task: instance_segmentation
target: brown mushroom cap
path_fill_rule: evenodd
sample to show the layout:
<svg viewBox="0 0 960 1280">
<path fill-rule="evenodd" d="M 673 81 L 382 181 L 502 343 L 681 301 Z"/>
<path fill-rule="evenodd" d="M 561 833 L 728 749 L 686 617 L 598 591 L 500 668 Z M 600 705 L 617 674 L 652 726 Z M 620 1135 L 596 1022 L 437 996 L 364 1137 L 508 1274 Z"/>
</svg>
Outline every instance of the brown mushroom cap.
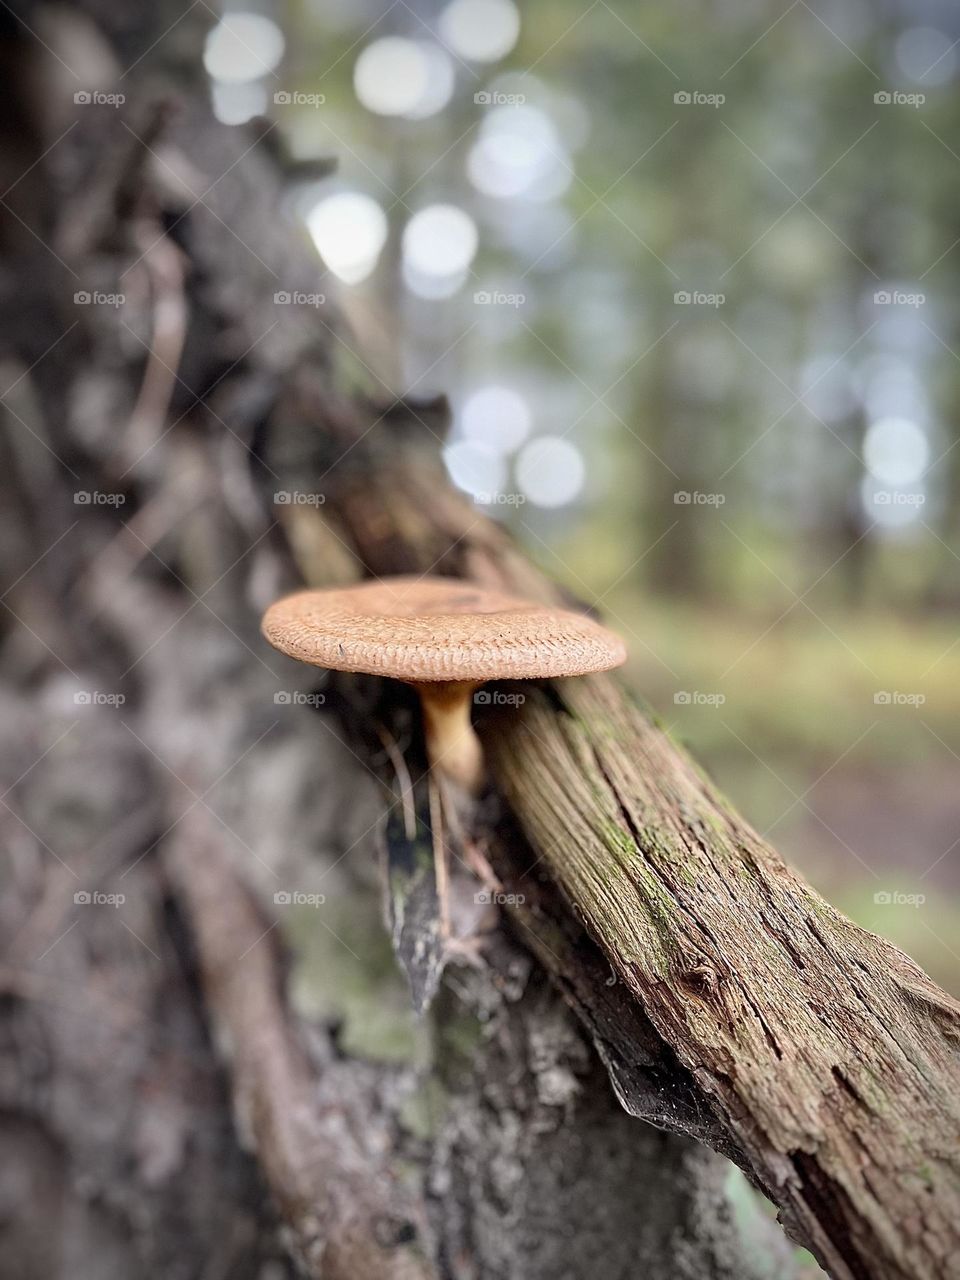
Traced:
<svg viewBox="0 0 960 1280">
<path fill-rule="evenodd" d="M 583 614 L 534 603 L 450 578 L 394 577 L 340 589 L 303 591 L 279 600 L 263 615 L 262 632 L 271 645 L 293 658 L 325 668 L 380 675 L 411 682 L 481 681 L 572 676 L 609 669 L 623 664 L 627 652 L 620 638 Z"/>
</svg>

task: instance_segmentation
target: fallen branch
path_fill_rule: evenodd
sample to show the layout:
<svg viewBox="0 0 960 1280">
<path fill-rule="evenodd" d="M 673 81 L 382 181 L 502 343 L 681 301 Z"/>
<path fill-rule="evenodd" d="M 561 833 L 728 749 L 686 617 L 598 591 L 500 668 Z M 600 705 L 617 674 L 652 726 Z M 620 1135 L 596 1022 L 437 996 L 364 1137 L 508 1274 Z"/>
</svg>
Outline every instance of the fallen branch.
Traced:
<svg viewBox="0 0 960 1280">
<path fill-rule="evenodd" d="M 657 1122 L 703 1138 L 739 1160 L 781 1210 L 784 1223 L 834 1277 L 877 1280 L 931 1280 L 960 1272 L 960 1007 L 892 944 L 857 927 L 818 896 L 738 817 L 684 753 L 654 726 L 612 677 L 556 683 L 515 713 L 480 724 L 493 771 L 533 853 L 500 846 L 500 870 L 517 878 L 533 860 L 554 882 L 623 985 L 641 1029 L 652 1027 L 680 1076 L 652 1103 L 649 1093 L 650 1036 L 641 1037 L 632 1064 L 646 1084 L 632 1099 L 621 1070 L 613 1075 L 626 1105 Z M 363 504 L 349 475 L 331 493 L 326 511 L 356 546 L 369 573 L 434 567 L 547 598 L 557 593 L 517 556 L 506 537 L 447 489 L 414 423 L 404 444 L 365 441 Z M 586 982 L 578 950 L 550 946 L 550 929 L 521 913 L 544 959 L 604 1048 L 611 1000 L 596 974 Z M 620 1037 L 610 1060 L 629 1070 L 631 1053 Z M 380 496 L 375 538 L 361 512 Z"/>
</svg>

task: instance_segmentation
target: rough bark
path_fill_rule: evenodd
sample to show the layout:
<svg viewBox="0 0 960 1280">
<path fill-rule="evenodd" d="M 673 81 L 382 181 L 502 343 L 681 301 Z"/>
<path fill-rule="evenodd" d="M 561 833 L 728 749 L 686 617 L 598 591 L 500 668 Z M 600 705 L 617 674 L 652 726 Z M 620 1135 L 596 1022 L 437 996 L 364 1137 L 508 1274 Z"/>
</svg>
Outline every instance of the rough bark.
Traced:
<svg viewBox="0 0 960 1280">
<path fill-rule="evenodd" d="M 498 791 L 478 817 L 497 874 L 526 898 L 491 938 L 483 971 L 452 970 L 429 1025 L 413 1030 L 379 916 L 375 837 L 390 769 L 375 723 L 418 756 L 412 705 L 371 681 L 331 684 L 325 716 L 275 704 L 277 687 L 304 688 L 304 671 L 268 655 L 256 635 L 259 610 L 287 585 L 407 571 L 453 572 L 550 598 L 555 589 L 443 480 L 436 454 L 445 408 L 382 398 L 350 387 L 342 321 L 269 306 L 276 288 L 311 288 L 316 271 L 277 212 L 283 177 L 272 150 L 210 120 L 197 67 L 200 12 L 154 46 L 181 8 L 89 5 L 70 18 L 105 62 L 142 60 L 123 115 L 90 111 L 45 155 L 69 121 L 49 56 L 13 15 L 3 19 L 16 149 L 1 211 L 0 343 L 9 431 L 4 447 L 3 823 L 14 867 L 5 898 L 3 1129 L 20 1160 L 2 1175 L 8 1252 L 17 1276 L 260 1275 L 267 1266 L 325 1277 L 544 1277 L 630 1276 L 739 1277 L 791 1273 L 789 1248 L 759 1219 L 746 1240 L 728 1213 L 722 1161 L 693 1138 L 734 1158 L 783 1210 L 791 1229 L 836 1277 L 946 1276 L 957 1270 L 956 1007 L 896 950 L 841 919 L 759 842 L 612 680 L 533 689 L 519 717 L 481 723 Z M 324 910 L 282 915 L 272 901 L 277 889 L 323 890 Z M 117 287 L 129 296 L 123 309 L 70 307 L 74 289 Z M 74 909 L 73 893 L 101 888 L 126 894 L 118 908 Z M 27 20 L 55 50 L 64 19 L 30 5 Z M 279 488 L 324 494 L 323 509 L 273 505 Z M 74 705 L 78 689 L 123 693 L 124 706 Z M 77 509 L 76 491 L 123 493 L 126 503 Z M 281 933 L 297 944 L 297 960 L 284 961 Z"/>
<path fill-rule="evenodd" d="M 947 1276 L 960 1270 L 959 1219 L 958 1005 L 892 944 L 855 926 L 810 889 L 735 813 L 689 760 L 611 678 L 598 676 L 533 691 L 519 711 L 480 722 L 497 785 L 530 844 L 530 862 L 547 874 L 600 949 L 661 1043 L 660 1060 L 674 1058 L 671 1085 L 715 1121 L 669 1118 L 643 1085 L 636 1094 L 619 1082 L 625 1104 L 638 1114 L 702 1138 L 736 1158 L 781 1209 L 786 1224 L 833 1276 Z M 533 589 L 527 572 L 514 576 L 512 554 L 465 508 L 458 528 L 451 506 L 437 520 L 462 560 L 454 567 L 483 579 Z M 539 941 L 538 955 L 570 990 L 592 1029 L 605 1003 L 599 972 L 585 981 L 580 946 L 567 953 L 552 945 L 557 923 L 520 910 L 516 916 Z M 498 866 L 511 887 L 523 886 L 523 863 L 508 846 Z M 379 545 L 395 550 L 405 517 L 382 522 Z M 435 482 L 416 448 L 408 467 L 422 477 L 421 502 Z M 378 572 L 377 546 L 367 544 L 364 562 Z M 350 500 L 332 506 L 351 526 Z M 409 490 L 393 467 L 390 488 Z M 623 1044 L 611 1055 L 600 1051 L 624 1066 Z"/>
</svg>

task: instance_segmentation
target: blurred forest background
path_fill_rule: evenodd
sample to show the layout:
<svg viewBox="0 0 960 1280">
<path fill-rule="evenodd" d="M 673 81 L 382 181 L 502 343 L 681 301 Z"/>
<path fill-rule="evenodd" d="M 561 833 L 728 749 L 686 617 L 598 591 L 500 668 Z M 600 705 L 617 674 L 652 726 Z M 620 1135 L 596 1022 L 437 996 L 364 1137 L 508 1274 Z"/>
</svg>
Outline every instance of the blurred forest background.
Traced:
<svg viewBox="0 0 960 1280">
<path fill-rule="evenodd" d="M 378 383 L 391 394 L 448 392 L 456 424 L 444 454 L 452 477 L 484 511 L 508 523 L 533 557 L 628 636 L 634 683 L 674 734 L 686 741 L 740 808 L 823 892 L 865 926 L 894 938 L 946 987 L 960 991 L 960 505 L 960 343 L 957 296 L 960 273 L 960 10 L 945 0 L 821 0 L 653 3 L 545 0 L 307 0 L 276 6 L 244 0 L 210 32 L 205 57 L 217 116 L 240 127 L 263 115 L 301 180 L 290 199 L 290 223 L 320 251 L 316 294 L 292 293 L 278 279 L 276 305 L 322 307 L 336 295 L 352 315 L 358 343 L 341 347 L 344 375 Z"/>
</svg>

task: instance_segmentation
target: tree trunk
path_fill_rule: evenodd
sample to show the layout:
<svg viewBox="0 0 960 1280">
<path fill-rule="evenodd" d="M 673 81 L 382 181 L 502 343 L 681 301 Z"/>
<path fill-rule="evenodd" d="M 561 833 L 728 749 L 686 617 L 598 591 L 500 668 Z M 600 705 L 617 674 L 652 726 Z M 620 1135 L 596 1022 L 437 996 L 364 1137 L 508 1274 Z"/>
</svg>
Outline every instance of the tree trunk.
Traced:
<svg viewBox="0 0 960 1280">
<path fill-rule="evenodd" d="M 445 408 L 347 390 L 343 347 L 356 345 L 338 316 L 271 304 L 275 291 L 312 288 L 318 270 L 278 211 L 284 176 L 270 139 L 220 127 L 209 116 L 199 56 L 206 7 L 90 4 L 66 10 L 34 5 L 4 17 L 6 195 L 0 205 L 3 452 L 2 820 L 11 866 L 5 893 L 0 1123 L 11 1155 L 0 1179 L 4 1272 L 20 1277 L 281 1276 L 527 1280 L 604 1276 L 722 1278 L 793 1274 L 793 1251 L 772 1221 L 735 1221 L 726 1189 L 729 1156 L 781 1207 L 790 1230 L 835 1277 L 941 1277 L 957 1272 L 956 1006 L 896 950 L 845 922 L 777 860 L 610 679 L 532 689 L 520 715 L 480 722 L 497 787 L 476 816 L 488 859 L 517 903 L 489 935 L 482 966 L 451 968 L 428 1020 L 416 1024 L 381 921 L 378 838 L 401 748 L 415 766 L 419 748 L 410 703 L 373 681 L 335 680 L 314 690 L 322 715 L 289 705 L 311 675 L 266 650 L 256 631 L 260 610 L 287 587 L 404 571 L 460 574 L 550 599 L 555 593 L 502 534 L 445 485 L 435 450 Z M 78 85 L 127 95 L 122 108 L 71 103 Z M 126 298 L 124 304 L 70 302 L 77 292 Z M 278 491 L 313 495 L 313 504 L 275 503 Z"/>
</svg>

